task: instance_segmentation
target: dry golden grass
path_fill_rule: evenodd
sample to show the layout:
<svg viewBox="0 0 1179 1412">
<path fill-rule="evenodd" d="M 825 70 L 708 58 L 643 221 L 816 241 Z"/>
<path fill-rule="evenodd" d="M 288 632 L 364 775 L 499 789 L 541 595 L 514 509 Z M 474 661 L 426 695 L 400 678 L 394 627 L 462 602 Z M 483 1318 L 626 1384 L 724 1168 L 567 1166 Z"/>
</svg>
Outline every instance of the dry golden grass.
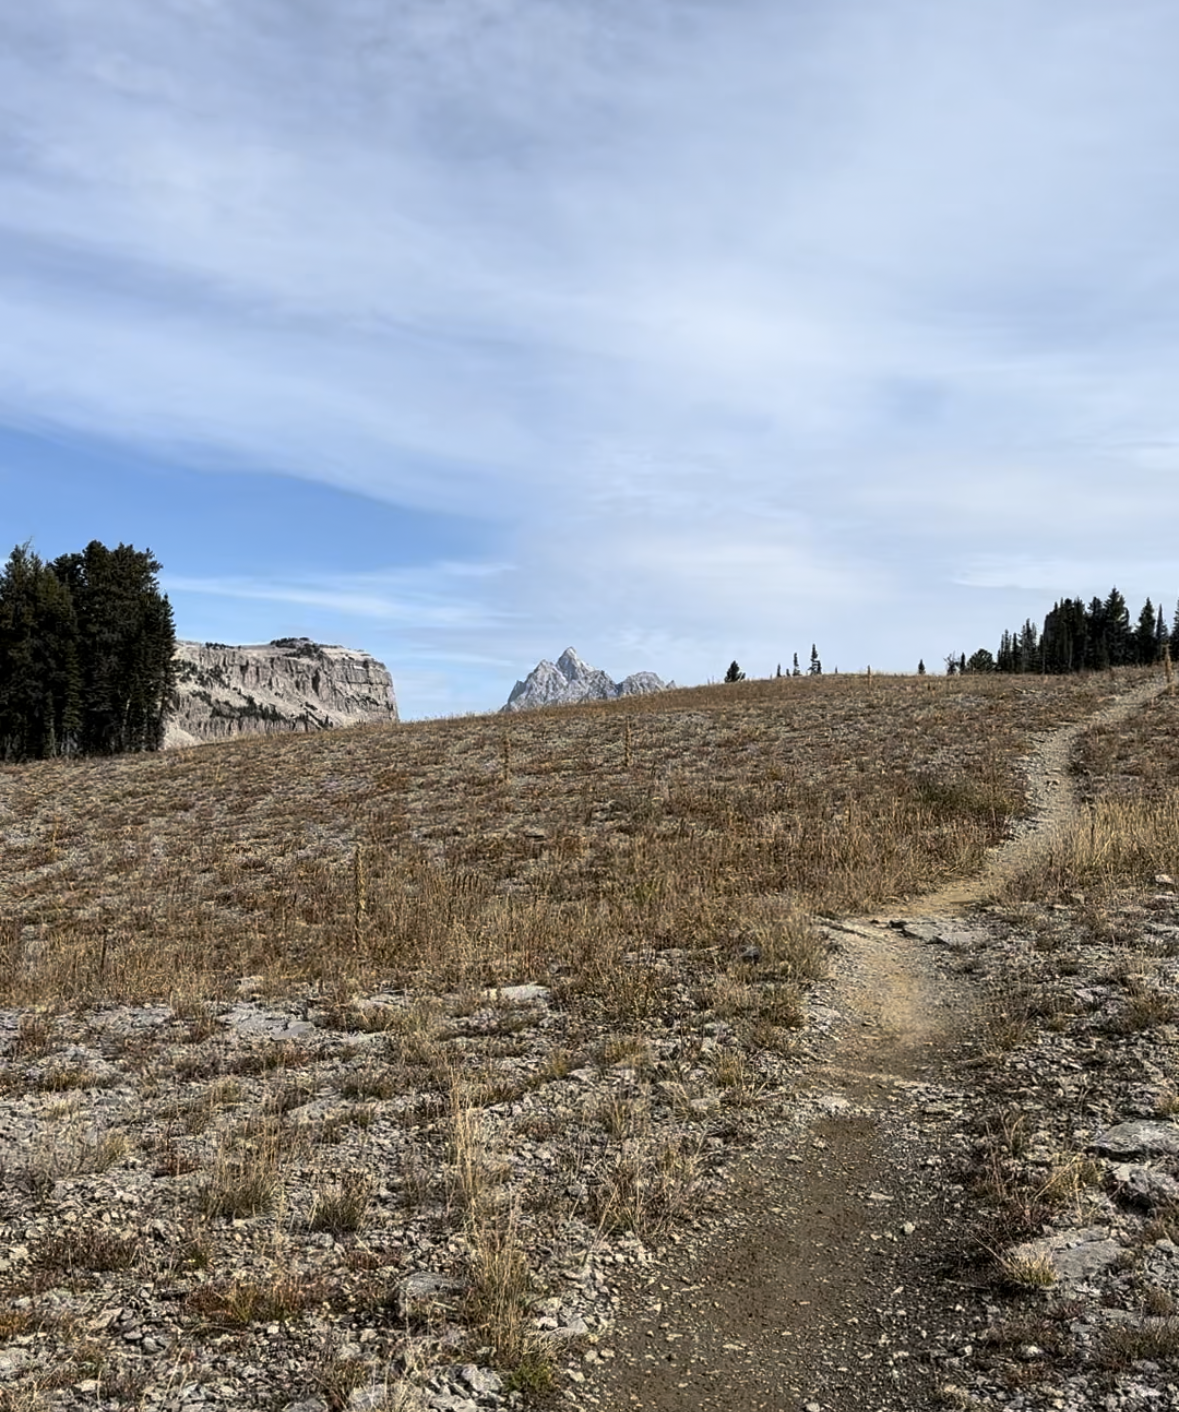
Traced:
<svg viewBox="0 0 1179 1412">
<path fill-rule="evenodd" d="M 924 891 L 975 868 L 1021 802 L 1012 764 L 1034 731 L 1082 716 L 1137 679 L 1129 673 L 1083 679 L 833 677 L 744 683 L 515 716 L 476 717 L 303 736 L 267 736 L 161 755 L 0 768 L 0 986 L 20 1006 L 173 999 L 205 1027 L 200 998 L 225 994 L 237 977 L 258 973 L 271 994 L 312 982 L 344 1002 L 367 980 L 421 987 L 478 987 L 543 976 L 561 966 L 588 1003 L 625 1006 L 639 1023 L 660 1004 L 661 975 L 651 966 L 621 996 L 615 981 L 624 952 L 755 943 L 784 976 L 805 979 L 816 963 L 806 957 L 798 911 L 857 912 Z"/>
<path fill-rule="evenodd" d="M 1015 763 L 1038 732 L 1085 716 L 1142 678 L 1130 673 L 1084 680 L 852 678 L 744 683 L 573 709 L 243 741 L 161 756 L 0 768 L 0 988 L 20 1014 L 10 1054 L 13 1086 L 34 1088 L 51 1128 L 6 1180 L 39 1209 L 50 1206 L 55 1181 L 105 1171 L 133 1152 L 127 1134 L 93 1123 L 101 1069 L 59 1054 L 79 1013 L 105 1002 L 168 1001 L 174 1042 L 102 1041 L 159 1119 L 134 1142 L 192 1230 L 167 1258 L 186 1291 L 178 1314 L 195 1341 L 390 1297 L 393 1275 L 357 1262 L 400 1259 L 391 1231 L 412 1220 L 463 1264 L 466 1318 L 515 1388 L 540 1391 L 552 1376 L 551 1351 L 535 1331 L 536 1250 L 556 1247 L 572 1221 L 594 1241 L 653 1240 L 698 1213 L 717 1143 L 736 1143 L 776 1101 L 790 1101 L 779 1074 L 829 954 L 813 914 L 868 911 L 974 870 L 1022 803 Z M 318 1025 L 350 1032 L 299 1042 L 223 1042 L 218 1006 L 240 994 L 313 997 Z M 987 1170 L 995 1201 L 1025 1215 L 1074 1198 L 1086 1173 L 1064 1161 L 1049 1192 L 1012 1191 L 1003 1151 L 994 1143 Z M 85 1273 L 132 1260 L 124 1279 L 137 1279 L 153 1245 L 104 1245 L 89 1236 L 39 1252 L 46 1262 Z M 530 1107 L 545 1087 L 582 1068 L 598 1075 L 581 1108 Z M 996 1050 L 1017 1041 L 1033 1002 L 1007 996 L 987 1030 Z M 552 1165 L 515 1171 L 507 1157 L 522 1137 L 553 1145 Z M 486 990 L 528 980 L 551 986 L 550 1003 L 532 1008 Z M 361 1367 L 325 1359 L 323 1376 L 343 1403 Z M 387 1170 L 372 1155 L 394 1125 L 406 1139 Z M 1146 1021 L 1155 991 L 1131 994 L 1124 1023 Z M 343 1105 L 300 1114 L 325 1089 Z M 310 1237 L 327 1231 L 338 1241 L 330 1260 Z"/>
</svg>

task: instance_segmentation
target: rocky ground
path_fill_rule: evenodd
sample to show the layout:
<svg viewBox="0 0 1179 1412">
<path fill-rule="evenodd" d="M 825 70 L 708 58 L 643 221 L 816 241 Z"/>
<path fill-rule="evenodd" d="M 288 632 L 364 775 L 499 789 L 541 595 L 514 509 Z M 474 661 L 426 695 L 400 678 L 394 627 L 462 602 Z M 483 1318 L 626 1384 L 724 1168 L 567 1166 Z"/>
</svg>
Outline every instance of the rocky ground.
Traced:
<svg viewBox="0 0 1179 1412">
<path fill-rule="evenodd" d="M 655 969 L 681 972 L 659 995 L 674 1003 L 641 1033 L 579 1031 L 576 1051 L 563 1044 L 569 1020 L 553 987 L 538 985 L 423 1002 L 383 992 L 334 1009 L 313 993 L 279 1011 L 252 996 L 252 978 L 242 978 L 240 1001 L 191 1008 L 121 1006 L 79 1015 L 0 1011 L 4 1088 L 0 1117 L 4 1246 L 0 1261 L 0 1406 L 47 1406 L 427 1406 L 444 1409 L 520 1404 L 529 1388 L 546 1384 L 544 1362 L 500 1379 L 495 1348 L 481 1344 L 469 1298 L 488 1286 L 479 1261 L 510 1235 L 532 1270 L 531 1321 L 546 1355 L 575 1370 L 612 1324 L 623 1274 L 652 1265 L 702 1202 L 718 1203 L 734 1155 L 798 1109 L 792 1083 L 799 1063 L 821 1046 L 833 1020 L 821 1006 L 796 1014 L 793 1043 L 752 1060 L 727 1042 L 730 1026 L 720 1014 L 762 986 L 777 993 L 772 967 L 734 954 L 719 984 L 706 955 L 633 956 L 636 986 Z M 696 966 L 706 969 L 717 1016 L 702 1023 Z M 496 1191 L 512 1191 L 511 1230 L 498 1218 Z"/>
<path fill-rule="evenodd" d="M 455 1214 L 481 1179 L 527 1190 L 522 1238 L 537 1281 L 532 1321 L 556 1351 L 559 1406 L 1132 1408 L 1179 1405 L 1179 1126 L 1174 1121 L 1179 898 L 1163 881 L 1110 912 L 1028 906 L 955 919 L 878 919 L 831 928 L 839 979 L 817 987 L 795 1050 L 731 1081 L 721 1021 L 690 1055 L 678 1038 L 653 1035 L 643 1055 L 606 1053 L 558 1073 L 561 1019 L 547 987 L 450 1005 L 441 1044 L 461 1049 L 490 1030 L 513 1041 L 497 1073 L 515 1092 L 479 1110 L 484 1130 L 465 1157 L 455 1149 L 455 1098 L 433 1081 L 393 1098 L 381 1097 L 381 1058 L 422 1040 L 420 1024 L 397 1024 L 398 997 L 372 997 L 353 1012 L 378 1028 L 358 1030 L 309 1003 L 280 1014 L 249 1000 L 195 1017 L 126 1007 L 38 1028 L 37 1017 L 0 1015 L 10 1077 L 0 1125 L 5 1165 L 0 1370 L 8 1405 L 191 1407 L 494 1407 L 527 1401 L 527 1379 L 503 1380 L 462 1316 L 474 1234 Z M 978 1021 L 966 1044 L 946 1042 L 946 1022 L 972 1001 Z M 626 1182 L 627 1123 L 645 1173 Z"/>
<path fill-rule="evenodd" d="M 783 972 L 782 959 L 737 936 L 727 948 L 631 952 L 619 972 L 634 1023 L 592 1025 L 559 971 L 519 987 L 422 997 L 388 989 L 347 1000 L 309 988 L 278 1003 L 243 976 L 231 1001 L 0 1013 L 0 1409 L 255 1407 L 320 1412 L 349 1407 L 451 1411 L 544 1404 L 585 1408 L 1140 1408 L 1179 1406 L 1179 1098 L 1175 1086 L 1179 897 L 1164 874 L 1106 906 L 1078 895 L 1057 904 L 982 905 L 980 898 L 1069 816 L 1068 733 L 1057 733 L 1028 764 L 1038 816 L 969 888 L 950 887 L 900 916 L 816 920 L 815 945 L 829 952 L 830 976 L 803 995 Z"/>
</svg>

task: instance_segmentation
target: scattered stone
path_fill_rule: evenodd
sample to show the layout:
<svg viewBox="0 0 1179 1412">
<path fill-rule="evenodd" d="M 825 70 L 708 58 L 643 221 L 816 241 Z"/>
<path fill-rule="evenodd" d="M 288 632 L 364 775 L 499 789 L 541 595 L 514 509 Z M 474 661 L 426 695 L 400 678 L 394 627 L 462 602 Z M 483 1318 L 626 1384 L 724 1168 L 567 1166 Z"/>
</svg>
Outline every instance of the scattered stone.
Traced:
<svg viewBox="0 0 1179 1412">
<path fill-rule="evenodd" d="M 1152 1168 L 1124 1164 L 1113 1168 L 1112 1176 L 1117 1185 L 1117 1193 L 1124 1200 L 1150 1208 L 1162 1206 L 1179 1204 L 1179 1182 L 1165 1173 Z"/>
</svg>

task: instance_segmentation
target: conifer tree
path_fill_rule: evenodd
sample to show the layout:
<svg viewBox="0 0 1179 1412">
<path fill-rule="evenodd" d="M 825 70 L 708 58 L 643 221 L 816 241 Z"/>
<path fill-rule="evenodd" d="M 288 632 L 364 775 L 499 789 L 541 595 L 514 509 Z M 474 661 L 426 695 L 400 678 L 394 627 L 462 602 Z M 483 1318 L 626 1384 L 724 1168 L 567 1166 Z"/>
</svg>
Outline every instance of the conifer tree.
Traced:
<svg viewBox="0 0 1179 1412">
<path fill-rule="evenodd" d="M 0 758 L 17 760 L 75 753 L 79 741 L 81 684 L 77 658 L 77 627 L 68 592 L 27 545 L 15 547 L 0 578 Z"/>
<path fill-rule="evenodd" d="M 1153 603 L 1148 596 L 1140 613 L 1133 636 L 1132 649 L 1133 660 L 1140 665 L 1151 665 L 1157 660 L 1156 615 Z"/>
<path fill-rule="evenodd" d="M 11 759 L 44 758 L 53 755 L 157 749 L 163 744 L 164 721 L 175 691 L 175 638 L 170 604 L 158 591 L 156 576 L 160 566 L 151 555 L 121 544 L 114 552 L 94 540 L 82 554 L 65 555 L 47 566 L 26 545 L 15 548 L 0 578 L 0 757 Z"/>
<path fill-rule="evenodd" d="M 1124 597 L 1115 586 L 1111 591 L 1104 604 L 1104 624 L 1107 647 L 1107 664 L 1116 667 L 1134 662 L 1134 650 L 1129 611 Z"/>
<path fill-rule="evenodd" d="M 793 659 L 791 675 L 798 678 L 801 674 L 797 651 L 793 655 Z M 1178 622 L 1179 620 L 1179 607 L 1177 607 L 1176 614 Z"/>
<path fill-rule="evenodd" d="M 163 743 L 164 719 L 175 689 L 175 636 L 170 603 L 158 590 L 157 575 L 161 566 L 150 553 L 121 543 L 114 551 L 93 540 L 83 553 L 61 556 L 51 567 L 68 588 L 78 616 L 80 632 L 79 652 L 84 691 L 82 750 L 89 755 L 160 749 Z"/>
<path fill-rule="evenodd" d="M 808 674 L 817 676 L 822 674 L 822 665 L 818 655 L 816 645 L 812 644 L 810 664 Z"/>
<path fill-rule="evenodd" d="M 740 669 L 737 661 L 733 660 L 727 671 L 724 679 L 725 683 L 730 684 L 738 682 L 745 679 L 745 673 Z"/>
<path fill-rule="evenodd" d="M 1037 672 L 1040 667 L 1038 633 L 1036 626 L 1029 618 L 1024 624 L 1019 636 L 1019 643 L 1017 651 L 1017 671 L 1023 673 Z"/>
</svg>

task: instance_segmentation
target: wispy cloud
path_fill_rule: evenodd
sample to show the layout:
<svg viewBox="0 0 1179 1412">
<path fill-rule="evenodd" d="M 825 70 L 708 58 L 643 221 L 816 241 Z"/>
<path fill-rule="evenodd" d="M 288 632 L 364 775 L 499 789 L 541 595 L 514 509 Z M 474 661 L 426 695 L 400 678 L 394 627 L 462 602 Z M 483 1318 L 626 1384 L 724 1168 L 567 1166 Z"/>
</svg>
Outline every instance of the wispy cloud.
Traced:
<svg viewBox="0 0 1179 1412">
<path fill-rule="evenodd" d="M 444 581 L 481 579 L 504 571 L 495 565 L 442 565 L 433 570 L 348 576 L 304 582 L 264 581 L 232 577 L 189 577 L 164 574 L 160 584 L 167 593 L 302 606 L 329 610 L 345 618 L 380 619 L 384 624 L 426 630 L 486 631 L 499 625 L 506 615 L 495 611 L 485 600 L 446 594 Z"/>
<path fill-rule="evenodd" d="M 512 569 L 441 589 L 382 579 L 390 564 L 367 560 L 351 582 L 252 577 L 248 563 L 217 561 L 183 593 L 274 603 L 427 632 L 447 629 L 446 650 L 506 660 L 570 642 L 629 657 L 604 667 L 707 676 L 735 638 L 768 657 L 784 636 L 846 640 L 848 653 L 910 655 L 917 622 L 974 627 L 970 595 L 993 595 L 983 563 L 998 541 L 1016 564 L 1170 562 L 1167 526 L 1179 510 L 1179 15 L 1158 0 L 1004 0 L 976 8 L 909 0 L 827 6 L 741 0 L 47 0 L 0 16 L 0 421 L 65 429 L 232 474 L 260 468 L 358 490 L 388 503 L 481 517 Z M 629 660 L 662 644 L 673 661 Z"/>
</svg>

